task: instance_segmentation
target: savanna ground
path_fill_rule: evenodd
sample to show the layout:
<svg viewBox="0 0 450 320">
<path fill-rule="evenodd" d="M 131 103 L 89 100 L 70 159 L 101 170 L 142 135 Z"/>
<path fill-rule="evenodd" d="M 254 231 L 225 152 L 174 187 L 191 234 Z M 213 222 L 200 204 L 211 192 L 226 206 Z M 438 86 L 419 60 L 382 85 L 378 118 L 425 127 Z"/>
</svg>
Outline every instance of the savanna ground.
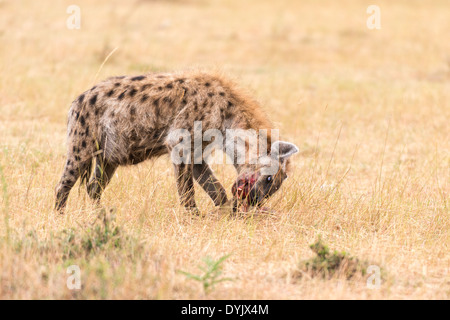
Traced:
<svg viewBox="0 0 450 320">
<path fill-rule="evenodd" d="M 0 298 L 64 299 L 69 298 L 192 299 L 448 299 L 450 294 L 450 223 L 449 219 L 450 165 L 450 8 L 447 0 L 421 1 L 121 1 L 19 1 L 0 1 Z M 267 204 L 278 211 L 276 215 L 239 218 L 208 214 L 214 207 L 205 193 L 197 186 L 196 198 L 204 217 L 193 217 L 179 208 L 173 173 L 168 157 L 118 170 L 102 200 L 103 211 L 91 205 L 82 186 L 73 188 L 65 215 L 54 213 L 54 189 L 64 165 L 67 111 L 72 100 L 97 81 L 115 75 L 187 69 L 219 70 L 246 87 L 264 106 L 284 138 L 297 144 L 301 151 L 293 158 L 292 173 L 280 192 Z M 383 275 L 379 289 L 366 286 L 368 274 L 346 279 L 341 275 L 325 278 L 297 271 L 300 262 L 315 256 L 308 246 L 320 237 L 328 246 L 380 267 Z M 198 268 L 208 256 L 214 260 L 229 254 L 222 264 L 224 281 L 205 292 L 201 283 L 178 271 L 201 274 Z M 81 30 L 71 30 L 66 27 L 67 7 L 73 3 L 81 7 Z M 368 30 L 366 8 L 373 3 L 381 8 L 381 30 Z M 81 290 L 67 289 L 67 267 L 77 264 L 81 271 Z M 229 193 L 236 174 L 230 166 L 213 166 Z"/>
</svg>

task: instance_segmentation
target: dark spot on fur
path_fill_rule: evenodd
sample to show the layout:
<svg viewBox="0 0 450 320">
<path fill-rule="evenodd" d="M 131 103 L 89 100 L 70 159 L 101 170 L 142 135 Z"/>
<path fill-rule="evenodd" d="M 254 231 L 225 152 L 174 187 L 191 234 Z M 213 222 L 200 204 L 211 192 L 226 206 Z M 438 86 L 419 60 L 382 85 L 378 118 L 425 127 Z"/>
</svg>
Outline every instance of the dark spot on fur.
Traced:
<svg viewBox="0 0 450 320">
<path fill-rule="evenodd" d="M 139 81 L 145 79 L 145 76 L 134 76 L 136 77 L 132 77 L 131 80 L 132 81 Z"/>
<path fill-rule="evenodd" d="M 85 126 L 85 120 L 84 116 L 80 116 L 80 118 L 79 118 L 81 126 Z"/>
<path fill-rule="evenodd" d="M 97 98 L 97 94 L 95 94 L 95 95 L 91 97 L 89 101 L 90 105 L 94 105 L 96 102 Z"/>
<path fill-rule="evenodd" d="M 74 176 L 75 172 L 74 170 L 70 170 L 69 173 L 70 175 Z"/>
<path fill-rule="evenodd" d="M 208 82 L 206 82 L 205 85 L 207 87 L 209 87 L 211 84 Z"/>
<path fill-rule="evenodd" d="M 86 148 L 86 141 L 83 140 L 82 143 L 82 148 Z"/>
<path fill-rule="evenodd" d="M 148 98 L 148 95 L 144 94 L 141 98 L 141 102 L 145 102 Z"/>
<path fill-rule="evenodd" d="M 90 91 L 92 91 L 97 88 L 97 86 L 93 86 Z"/>
<path fill-rule="evenodd" d="M 228 106 L 229 108 L 233 107 L 233 103 L 230 101 L 228 101 Z"/>
<path fill-rule="evenodd" d="M 220 92 L 219 95 L 221 96 L 225 96 L 225 93 L 224 92 Z"/>
<path fill-rule="evenodd" d="M 233 113 L 227 110 L 224 112 L 224 118 L 227 119 L 228 119 L 232 117 Z"/>
<path fill-rule="evenodd" d="M 121 85 L 119 84 L 121 83 L 117 82 L 113 85 L 117 87 Z"/>
<path fill-rule="evenodd" d="M 83 94 L 81 94 L 78 99 L 78 103 L 82 103 L 84 100 L 85 95 Z"/>
<path fill-rule="evenodd" d="M 87 124 L 86 128 L 86 132 L 85 133 L 87 137 L 89 134 L 89 127 Z"/>
<path fill-rule="evenodd" d="M 111 89 L 107 94 L 108 97 L 111 97 L 114 93 L 114 89 Z"/>
<path fill-rule="evenodd" d="M 172 99 L 171 98 L 166 96 L 166 97 L 163 98 L 163 102 L 166 103 L 171 104 L 172 103 Z"/>
<path fill-rule="evenodd" d="M 130 115 L 134 116 L 136 113 L 136 108 L 133 106 L 131 107 L 129 113 L 130 111 Z"/>
<path fill-rule="evenodd" d="M 125 91 L 121 93 L 118 97 L 119 100 L 122 100 L 123 99 L 126 92 L 127 91 Z"/>
<path fill-rule="evenodd" d="M 171 89 L 173 88 L 173 84 L 172 83 L 168 83 L 166 86 L 166 88 Z"/>
<path fill-rule="evenodd" d="M 75 159 L 76 161 L 80 161 L 82 159 L 77 155 L 76 154 Z"/>
<path fill-rule="evenodd" d="M 162 86 L 159 86 L 158 89 L 160 91 L 163 89 Z"/>
<path fill-rule="evenodd" d="M 214 93 L 210 92 L 208 94 L 209 97 L 213 97 L 214 95 Z"/>
<path fill-rule="evenodd" d="M 136 94 L 137 90 L 134 88 L 132 88 L 129 93 L 129 96 L 132 97 Z"/>
<path fill-rule="evenodd" d="M 152 87 L 151 86 L 150 84 L 146 84 L 141 87 L 141 91 L 143 91 L 147 89 L 148 87 Z"/>
<path fill-rule="evenodd" d="M 85 118 L 88 119 L 90 115 L 91 114 L 87 111 L 85 115 Z"/>
<path fill-rule="evenodd" d="M 153 130 L 152 139 L 158 141 L 161 139 L 162 133 L 160 130 Z"/>
<path fill-rule="evenodd" d="M 135 129 L 134 128 L 131 132 L 130 139 L 135 142 L 139 140 L 138 137 L 137 133 Z"/>
<path fill-rule="evenodd" d="M 159 98 L 153 101 L 155 102 L 153 102 L 155 109 L 154 107 L 155 117 L 158 118 L 159 116 Z"/>
</svg>

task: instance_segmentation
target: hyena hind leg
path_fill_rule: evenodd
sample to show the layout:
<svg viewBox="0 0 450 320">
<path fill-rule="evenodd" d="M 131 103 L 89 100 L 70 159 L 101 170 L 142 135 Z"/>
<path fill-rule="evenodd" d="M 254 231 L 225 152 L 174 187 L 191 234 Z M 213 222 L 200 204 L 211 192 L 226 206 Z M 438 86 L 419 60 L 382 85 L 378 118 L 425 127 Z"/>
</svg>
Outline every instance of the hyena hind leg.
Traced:
<svg viewBox="0 0 450 320">
<path fill-rule="evenodd" d="M 118 165 L 111 163 L 105 160 L 100 157 L 96 158 L 94 174 L 87 186 L 87 191 L 90 198 L 94 200 L 99 201 L 104 190 L 112 178 L 114 173 L 117 169 Z"/>
<path fill-rule="evenodd" d="M 91 159 L 87 161 L 75 160 L 69 157 L 69 158 L 66 162 L 61 179 L 56 187 L 56 194 L 55 209 L 62 214 L 66 205 L 69 194 L 76 182 L 79 178 L 86 179 L 90 174 Z"/>
</svg>

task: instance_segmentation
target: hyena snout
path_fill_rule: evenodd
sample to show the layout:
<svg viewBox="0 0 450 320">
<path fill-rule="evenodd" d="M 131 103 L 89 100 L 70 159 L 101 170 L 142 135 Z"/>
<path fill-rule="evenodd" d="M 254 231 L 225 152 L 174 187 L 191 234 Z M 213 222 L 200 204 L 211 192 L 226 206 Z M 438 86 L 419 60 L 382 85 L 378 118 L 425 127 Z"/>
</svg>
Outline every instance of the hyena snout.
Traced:
<svg viewBox="0 0 450 320">
<path fill-rule="evenodd" d="M 244 205 L 244 207 L 252 206 L 253 207 L 258 207 L 262 205 L 264 201 L 278 191 L 287 176 L 284 172 L 281 171 L 274 175 L 263 175 L 259 172 L 241 175 L 233 186 L 232 191 L 236 206 L 240 204 Z"/>
<path fill-rule="evenodd" d="M 279 190 L 283 182 L 287 177 L 286 172 L 279 172 L 278 174 L 272 175 L 262 176 L 252 189 L 250 192 L 250 199 L 254 205 L 260 205 L 264 200 L 269 198 Z"/>
<path fill-rule="evenodd" d="M 280 141 L 277 141 L 272 144 L 270 156 L 264 156 L 261 162 L 265 165 L 255 172 L 249 173 L 245 173 L 239 176 L 232 189 L 233 196 L 236 204 L 240 202 L 245 204 L 247 206 L 259 206 L 267 199 L 277 192 L 280 188 L 283 182 L 287 177 L 287 170 L 290 156 L 298 152 L 298 148 L 292 143 Z"/>
</svg>

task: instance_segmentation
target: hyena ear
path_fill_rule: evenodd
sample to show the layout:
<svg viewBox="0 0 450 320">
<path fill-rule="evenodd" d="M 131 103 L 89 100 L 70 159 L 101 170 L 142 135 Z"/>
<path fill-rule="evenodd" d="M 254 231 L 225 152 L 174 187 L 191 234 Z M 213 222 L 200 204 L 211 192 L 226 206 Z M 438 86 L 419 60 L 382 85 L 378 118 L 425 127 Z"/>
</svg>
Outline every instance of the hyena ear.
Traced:
<svg viewBox="0 0 450 320">
<path fill-rule="evenodd" d="M 299 151 L 298 147 L 295 145 L 291 143 L 283 141 L 276 141 L 272 144 L 271 149 L 271 155 L 277 157 L 279 160 L 283 161 L 287 159 L 291 156 Z"/>
</svg>

